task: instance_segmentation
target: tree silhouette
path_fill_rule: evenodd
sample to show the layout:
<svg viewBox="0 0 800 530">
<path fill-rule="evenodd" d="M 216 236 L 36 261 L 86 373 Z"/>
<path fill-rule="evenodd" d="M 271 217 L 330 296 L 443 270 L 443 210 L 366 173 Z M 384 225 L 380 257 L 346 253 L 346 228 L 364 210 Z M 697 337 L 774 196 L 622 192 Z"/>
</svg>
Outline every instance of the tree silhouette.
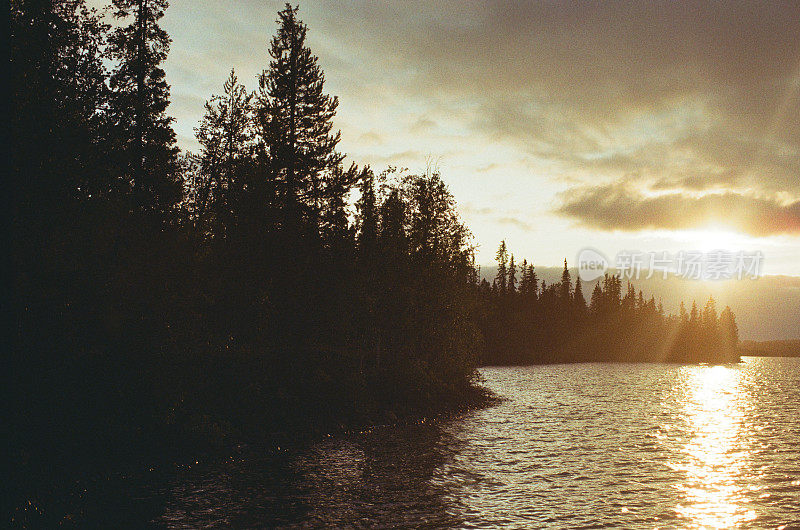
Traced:
<svg viewBox="0 0 800 530">
<path fill-rule="evenodd" d="M 504 294 L 507 292 L 508 274 L 508 254 L 505 241 L 503 240 L 500 244 L 496 253 L 496 260 L 498 268 L 495 280 L 499 291 Z"/>
<path fill-rule="evenodd" d="M 579 277 L 575 282 L 575 286 L 574 291 L 572 295 L 572 299 L 576 309 L 579 318 L 583 317 L 586 310 L 586 302 L 582 290 L 581 281 Z"/>
<path fill-rule="evenodd" d="M 507 289 L 510 294 L 515 294 L 517 290 L 517 268 L 515 263 L 513 254 L 511 254 L 508 267 L 507 278 Z"/>
<path fill-rule="evenodd" d="M 214 227 L 199 226 L 198 230 L 211 232 L 215 237 L 225 238 L 235 222 L 236 209 L 241 201 L 247 185 L 246 180 L 252 155 L 252 134 L 251 96 L 239 82 L 233 69 L 224 85 L 222 96 L 213 96 L 205 105 L 206 112 L 196 132 L 197 139 L 201 147 L 200 158 L 200 169 L 205 181 L 199 191 L 197 216 L 200 223 L 204 223 L 209 215 L 213 216 Z"/>
<path fill-rule="evenodd" d="M 180 200 L 181 194 L 178 171 L 178 152 L 171 118 L 165 114 L 169 101 L 169 89 L 161 63 L 167 58 L 171 39 L 158 23 L 168 5 L 167 0 L 113 0 L 114 16 L 123 24 L 109 35 L 108 57 L 118 62 L 109 79 L 112 94 L 109 114 L 113 124 L 117 151 L 122 157 L 121 177 L 132 187 L 134 201 L 133 208 L 140 211 L 148 210 L 158 212 L 168 210 Z"/>
<path fill-rule="evenodd" d="M 566 306 L 570 305 L 571 299 L 571 293 L 572 289 L 571 276 L 567 265 L 567 261 L 565 258 L 564 263 L 564 268 L 562 273 L 561 282 L 559 288 L 559 297 L 562 302 Z"/>
<path fill-rule="evenodd" d="M 271 59 L 270 67 L 261 74 L 256 99 L 256 114 L 259 139 L 262 145 L 262 156 L 272 178 L 280 184 L 281 202 L 288 223 L 295 224 L 304 219 L 317 226 L 324 202 L 343 192 L 336 181 L 336 172 L 344 156 L 335 151 L 340 138 L 340 132 L 332 133 L 332 122 L 339 100 L 324 93 L 324 75 L 319 67 L 317 58 L 305 44 L 307 26 L 297 18 L 298 9 L 288 5 L 279 14 L 277 34 L 273 37 L 269 51 Z"/>
</svg>

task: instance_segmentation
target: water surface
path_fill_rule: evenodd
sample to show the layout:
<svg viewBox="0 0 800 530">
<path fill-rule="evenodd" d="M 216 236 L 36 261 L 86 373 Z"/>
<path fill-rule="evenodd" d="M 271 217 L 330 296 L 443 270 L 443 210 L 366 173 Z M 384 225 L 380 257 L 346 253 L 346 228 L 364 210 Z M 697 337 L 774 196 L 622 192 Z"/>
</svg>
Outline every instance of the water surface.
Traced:
<svg viewBox="0 0 800 530">
<path fill-rule="evenodd" d="M 482 369 L 486 385 L 507 400 L 497 406 L 438 421 L 332 437 L 302 449 L 260 450 L 250 447 L 228 460 L 127 479 L 121 486 L 110 486 L 104 502 L 94 502 L 86 517 L 174 527 L 235 526 L 489 526 L 572 528 L 601 526 L 635 528 L 669 527 L 764 528 L 800 522 L 800 359 L 748 357 L 739 365 L 710 367 L 661 364 L 580 364 Z"/>
</svg>

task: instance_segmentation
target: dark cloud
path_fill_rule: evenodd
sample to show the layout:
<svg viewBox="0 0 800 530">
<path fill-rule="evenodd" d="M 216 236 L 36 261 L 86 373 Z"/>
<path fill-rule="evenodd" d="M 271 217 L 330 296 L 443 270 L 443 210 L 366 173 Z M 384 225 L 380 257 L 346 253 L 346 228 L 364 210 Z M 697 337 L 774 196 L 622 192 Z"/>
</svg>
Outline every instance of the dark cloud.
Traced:
<svg viewBox="0 0 800 530">
<path fill-rule="evenodd" d="M 649 196 L 632 191 L 627 183 L 616 183 L 607 185 L 577 189 L 562 194 L 563 203 L 555 212 L 577 220 L 581 225 L 604 230 L 636 231 L 646 229 L 663 229 L 674 230 L 716 227 L 724 227 L 756 236 L 766 236 L 782 234 L 800 235 L 800 201 L 782 203 L 776 200 L 728 192 L 694 196 L 681 193 L 671 193 Z"/>
<path fill-rule="evenodd" d="M 800 197 L 800 3 L 793 1 L 752 2 L 582 1 L 537 2 L 444 0 L 439 2 L 354 0 L 346 2 L 322 1 L 301 4 L 301 17 L 310 25 L 309 42 L 324 68 L 329 90 L 339 95 L 348 130 L 361 128 L 361 135 L 346 139 L 361 161 L 372 163 L 423 163 L 427 153 L 443 154 L 443 139 L 464 137 L 464 152 L 485 144 L 487 152 L 471 171 L 477 174 L 505 170 L 576 187 L 565 195 L 558 211 L 587 225 L 605 229 L 676 228 L 723 222 L 753 234 L 797 233 L 797 202 Z M 175 95 L 173 108 L 185 137 L 203 113 L 199 101 L 216 92 L 232 66 L 252 88 L 256 73 L 268 65 L 267 47 L 282 1 L 243 0 L 232 3 L 173 1 L 166 20 L 174 40 L 169 72 Z M 519 185 L 544 205 L 552 197 L 536 198 L 541 187 Z M 485 220 L 502 224 L 502 208 Z M 494 151 L 497 144 L 514 148 Z"/>
<path fill-rule="evenodd" d="M 597 171 L 612 179 L 634 174 L 665 187 L 704 189 L 726 186 L 756 188 L 769 192 L 786 191 L 800 197 L 800 28 L 800 4 L 793 2 L 435 2 L 355 2 L 335 5 L 325 2 L 310 7 L 312 16 L 319 19 L 318 29 L 360 55 L 360 68 L 383 72 L 386 90 L 435 106 L 444 113 L 470 108 L 470 128 L 493 139 L 514 142 L 531 155 L 557 163 L 560 174 Z"/>
</svg>

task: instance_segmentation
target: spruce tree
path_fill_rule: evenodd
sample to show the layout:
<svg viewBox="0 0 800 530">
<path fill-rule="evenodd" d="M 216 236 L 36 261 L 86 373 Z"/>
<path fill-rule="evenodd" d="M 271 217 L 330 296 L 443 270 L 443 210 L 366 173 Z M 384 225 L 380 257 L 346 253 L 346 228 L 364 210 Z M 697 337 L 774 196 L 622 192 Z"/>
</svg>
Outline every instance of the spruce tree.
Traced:
<svg viewBox="0 0 800 530">
<path fill-rule="evenodd" d="M 298 9 L 287 4 L 278 17 L 279 30 L 272 40 L 269 52 L 271 57 L 270 67 L 260 75 L 256 101 L 256 114 L 259 137 L 262 143 L 264 160 L 270 176 L 280 188 L 280 206 L 285 210 L 285 222 L 293 226 L 305 219 L 316 228 L 324 205 L 349 191 L 348 182 L 341 183 L 336 173 L 344 156 L 335 151 L 340 138 L 340 132 L 333 132 L 333 120 L 339 100 L 324 93 L 324 75 L 318 64 L 318 59 L 305 44 L 307 26 L 297 18 Z"/>
<path fill-rule="evenodd" d="M 575 306 L 579 316 L 582 316 L 586 308 L 586 302 L 584 296 L 582 292 L 582 288 L 580 278 L 576 279 L 574 291 L 572 297 L 573 302 Z"/>
<path fill-rule="evenodd" d="M 538 277 L 535 271 L 535 267 L 531 264 L 528 268 L 529 271 L 530 283 L 532 287 L 531 290 L 531 298 L 535 301 L 538 297 Z"/>
<path fill-rule="evenodd" d="M 513 254 L 512 254 L 510 258 L 508 269 L 508 285 L 507 285 L 509 293 L 513 294 L 517 292 L 516 291 L 517 277 L 516 279 L 517 268 L 515 264 L 515 260 Z"/>
<path fill-rule="evenodd" d="M 595 284 L 593 289 L 590 301 L 590 309 L 593 314 L 597 315 L 601 315 L 605 311 L 604 304 L 604 297 L 600 282 Z"/>
<path fill-rule="evenodd" d="M 719 323 L 722 344 L 725 352 L 729 359 L 738 360 L 739 356 L 738 351 L 739 340 L 738 327 L 735 320 L 735 316 L 729 306 L 726 306 L 720 314 Z"/>
<path fill-rule="evenodd" d="M 499 292 L 504 294 L 507 290 L 508 260 L 508 254 L 506 244 L 503 239 L 496 253 L 496 259 L 498 266 L 497 274 L 495 278 Z"/>
<path fill-rule="evenodd" d="M 373 255 L 377 243 L 378 227 L 378 216 L 377 203 L 374 179 L 374 174 L 367 168 L 361 173 L 360 186 L 360 197 L 356 203 L 356 207 L 358 214 L 357 218 L 358 234 L 358 247 L 362 257 L 368 259 Z"/>
<path fill-rule="evenodd" d="M 526 298 L 530 290 L 529 277 L 527 267 L 527 259 L 523 259 L 523 261 L 520 268 L 521 274 L 519 289 L 520 294 Z"/>
<path fill-rule="evenodd" d="M 129 22 L 117 28 L 109 38 L 109 56 L 118 63 L 111 76 L 112 101 L 110 111 L 117 148 L 123 155 L 120 177 L 131 187 L 134 199 L 133 208 L 137 210 L 150 210 L 161 212 L 168 210 L 180 200 L 182 189 L 178 178 L 179 164 L 175 133 L 172 127 L 172 119 L 165 114 L 169 101 L 169 88 L 161 65 L 167 56 L 171 39 L 158 23 L 168 5 L 167 0 L 113 0 L 114 16 L 122 23 Z"/>
<path fill-rule="evenodd" d="M 566 257 L 564 263 L 564 268 L 562 273 L 562 277 L 559 290 L 559 298 L 563 304 L 568 304 L 571 300 L 571 290 L 572 292 L 571 276 L 568 267 Z"/>
<path fill-rule="evenodd" d="M 216 222 L 212 231 L 214 236 L 224 238 L 233 225 L 237 207 L 246 186 L 246 174 L 250 160 L 251 144 L 253 136 L 250 104 L 252 96 L 238 80 L 232 69 L 230 74 L 223 87 L 224 93 L 212 97 L 205 105 L 206 112 L 196 132 L 197 139 L 201 146 L 201 173 L 206 180 L 205 186 L 200 195 L 199 214 L 202 220 L 207 210 L 212 211 Z"/>
</svg>

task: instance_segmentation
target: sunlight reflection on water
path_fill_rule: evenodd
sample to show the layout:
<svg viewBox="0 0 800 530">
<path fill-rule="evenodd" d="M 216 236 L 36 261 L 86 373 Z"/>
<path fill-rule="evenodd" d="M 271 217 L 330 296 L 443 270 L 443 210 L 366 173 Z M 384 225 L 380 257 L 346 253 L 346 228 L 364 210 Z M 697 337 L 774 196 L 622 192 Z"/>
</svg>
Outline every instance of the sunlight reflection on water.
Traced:
<svg viewBox="0 0 800 530">
<path fill-rule="evenodd" d="M 201 463 L 175 473 L 153 474 L 123 483 L 113 497 L 119 501 L 115 506 L 87 495 L 86 526 L 113 527 L 123 519 L 133 526 L 202 527 L 453 527 L 582 528 L 603 526 L 625 528 L 771 528 L 800 524 L 800 359 L 746 359 L 743 364 L 717 367 L 658 364 L 582 364 L 482 369 L 488 387 L 508 399 L 494 407 L 466 413 L 450 419 L 335 436 L 314 444 L 277 451 L 249 446 L 224 462 Z"/>
<path fill-rule="evenodd" d="M 749 456 L 745 445 L 748 432 L 744 432 L 743 419 L 748 397 L 741 387 L 742 372 L 726 366 L 701 366 L 684 368 L 688 373 L 687 392 L 684 398 L 684 411 L 691 430 L 691 439 L 684 449 L 686 457 L 676 462 L 675 468 L 686 472 L 686 483 L 675 486 L 684 493 L 684 500 L 676 508 L 677 513 L 699 527 L 728 528 L 756 517 L 755 510 L 749 509 L 740 480 L 744 472 L 744 464 Z"/>
</svg>

